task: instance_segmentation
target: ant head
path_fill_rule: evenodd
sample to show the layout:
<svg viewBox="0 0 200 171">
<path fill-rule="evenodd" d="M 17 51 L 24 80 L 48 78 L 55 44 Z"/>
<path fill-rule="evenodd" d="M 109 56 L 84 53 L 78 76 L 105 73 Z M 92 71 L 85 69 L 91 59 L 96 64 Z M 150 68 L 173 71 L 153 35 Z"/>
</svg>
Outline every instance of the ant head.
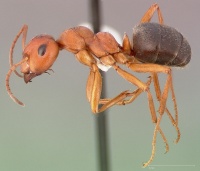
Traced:
<svg viewBox="0 0 200 171">
<path fill-rule="evenodd" d="M 41 35 L 34 37 L 25 48 L 23 52 L 23 58 L 27 58 L 29 59 L 25 62 L 21 64 L 21 71 L 24 75 L 24 81 L 27 83 L 31 81 L 31 79 L 47 71 L 52 66 L 55 61 L 57 57 L 59 52 L 59 48 L 58 45 L 52 36 L 46 35 Z"/>
</svg>

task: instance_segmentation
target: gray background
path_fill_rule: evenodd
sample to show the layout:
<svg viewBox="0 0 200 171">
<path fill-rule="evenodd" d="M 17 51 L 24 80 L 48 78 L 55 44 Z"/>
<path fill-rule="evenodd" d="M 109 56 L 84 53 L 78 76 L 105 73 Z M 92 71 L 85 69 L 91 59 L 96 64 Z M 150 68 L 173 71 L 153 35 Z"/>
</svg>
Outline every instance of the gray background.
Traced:
<svg viewBox="0 0 200 171">
<path fill-rule="evenodd" d="M 60 52 L 59 56 L 52 68 L 55 73 L 50 76 L 46 74 L 34 79 L 32 83 L 26 85 L 22 80 L 12 74 L 10 85 L 15 95 L 26 104 L 26 107 L 21 107 L 13 102 L 9 97 L 5 89 L 5 76 L 9 68 L 8 59 L 9 49 L 14 38 L 24 23 L 29 26 L 27 42 L 33 37 L 42 33 L 46 33 L 58 38 L 61 32 L 68 28 L 76 26 L 84 22 L 89 22 L 89 5 L 87 0 L 47 0 L 36 1 L 32 0 L 0 0 L 0 56 L 1 60 L 0 75 L 0 110 L 0 171 L 31 171 L 40 170 L 57 171 L 72 170 L 81 171 L 85 170 L 90 171 L 97 170 L 96 141 L 94 116 L 90 111 L 90 106 L 86 98 L 85 87 L 89 69 L 78 62 L 71 53 L 64 51 Z M 199 8 L 200 4 L 199 0 L 187 0 L 167 1 L 157 0 L 163 14 L 165 23 L 176 28 L 187 38 L 192 48 L 192 59 L 188 66 L 182 69 L 173 69 L 174 85 L 179 111 L 179 124 L 181 132 L 181 141 L 176 145 L 172 142 L 176 137 L 176 132 L 166 116 L 162 119 L 162 127 L 168 139 L 170 147 L 169 153 L 165 154 L 164 144 L 159 135 L 156 155 L 151 167 L 145 168 L 163 171 L 168 170 L 178 171 L 199 170 L 200 156 L 200 134 L 199 113 L 200 107 L 199 98 L 200 72 L 199 68 L 200 62 L 199 52 L 200 28 L 199 20 L 200 14 Z M 144 92 L 135 102 L 130 105 L 110 108 L 108 116 L 109 139 L 111 170 L 118 171 L 142 170 L 142 163 L 148 160 L 151 153 L 151 144 L 154 126 L 151 122 L 146 96 Z M 102 14 L 103 24 L 115 28 L 122 37 L 125 31 L 131 36 L 132 28 L 140 19 L 154 1 L 150 0 L 102 0 Z M 107 96 L 112 97 L 122 91 L 129 89 L 134 90 L 135 88 L 120 77 L 114 70 L 110 69 L 106 74 Z M 15 63 L 21 59 L 21 38 L 15 48 L 14 59 Z M 134 74 L 145 81 L 149 74 Z M 160 73 L 160 79 L 163 84 L 166 76 Z M 172 110 L 172 104 L 170 99 L 167 106 Z M 153 20 L 157 22 L 157 16 Z"/>
</svg>

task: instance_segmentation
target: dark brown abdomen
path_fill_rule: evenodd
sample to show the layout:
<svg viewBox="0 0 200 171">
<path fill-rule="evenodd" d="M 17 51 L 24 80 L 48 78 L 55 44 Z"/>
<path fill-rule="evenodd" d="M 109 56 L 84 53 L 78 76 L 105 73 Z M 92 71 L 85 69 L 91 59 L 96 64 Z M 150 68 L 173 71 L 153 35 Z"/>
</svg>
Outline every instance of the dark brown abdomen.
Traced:
<svg viewBox="0 0 200 171">
<path fill-rule="evenodd" d="M 151 63 L 163 65 L 174 66 L 184 66 L 188 64 L 191 58 L 191 49 L 189 44 L 182 34 L 175 29 L 174 28 L 156 23 L 143 23 L 134 27 L 133 32 L 133 48 L 132 48 L 135 58 L 144 63 Z"/>
</svg>

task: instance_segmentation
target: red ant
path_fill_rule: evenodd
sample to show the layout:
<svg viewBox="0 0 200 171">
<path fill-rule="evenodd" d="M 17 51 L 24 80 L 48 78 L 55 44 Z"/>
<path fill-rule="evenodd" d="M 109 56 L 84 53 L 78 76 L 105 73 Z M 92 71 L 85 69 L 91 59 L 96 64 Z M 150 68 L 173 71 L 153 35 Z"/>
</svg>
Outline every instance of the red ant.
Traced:
<svg viewBox="0 0 200 171">
<path fill-rule="evenodd" d="M 191 49 L 189 44 L 182 34 L 173 28 L 163 24 L 163 18 L 159 7 L 157 4 L 153 4 L 147 11 L 141 20 L 140 24 L 134 27 L 133 34 L 132 44 L 131 44 L 127 35 L 124 35 L 122 46 L 118 44 L 114 37 L 110 33 L 102 32 L 95 34 L 88 28 L 81 26 L 72 28 L 64 31 L 60 36 L 58 40 L 54 40 L 53 36 L 47 35 L 41 35 L 34 37 L 26 46 L 25 44 L 28 27 L 24 25 L 16 37 L 12 44 L 9 57 L 10 59 L 10 69 L 6 77 L 6 86 L 8 93 L 13 100 L 20 105 L 25 105 L 15 97 L 12 93 L 9 86 L 9 80 L 10 76 L 13 71 L 20 77 L 24 77 L 24 81 L 27 83 L 37 76 L 48 71 L 56 59 L 60 50 L 65 49 L 75 54 L 77 60 L 90 68 L 90 72 L 86 86 L 87 98 L 90 103 L 92 112 L 97 113 L 101 112 L 116 104 L 119 105 L 124 105 L 133 102 L 143 91 L 147 92 L 148 101 L 153 123 L 156 123 L 152 143 L 152 153 L 150 159 L 143 166 L 145 167 L 152 162 L 155 154 L 156 136 L 158 130 L 161 135 L 166 145 L 166 153 L 168 150 L 168 143 L 166 138 L 160 127 L 160 122 L 165 111 L 178 132 L 176 142 L 178 142 L 180 138 L 180 132 L 178 126 L 178 113 L 175 95 L 173 87 L 171 66 L 182 67 L 188 64 L 191 58 Z M 99 64 L 106 66 L 110 66 L 114 68 L 121 77 L 138 87 L 138 89 L 132 92 L 124 91 L 117 96 L 111 99 L 100 99 L 102 87 L 102 79 L 99 70 Z M 18 39 L 21 34 L 23 34 L 22 42 L 23 56 L 22 60 L 18 64 L 13 64 L 13 50 Z M 151 74 L 150 78 L 145 84 L 133 75 L 120 68 L 118 64 L 126 65 L 130 69 L 135 72 Z M 160 103 L 159 110 L 159 117 L 157 118 L 152 96 L 149 87 L 153 79 L 157 99 Z M 174 105 L 175 115 L 175 120 L 172 116 L 166 106 L 169 91 L 171 91 Z M 157 73 L 163 73 L 167 74 L 167 77 L 163 92 L 161 92 Z M 150 23 L 150 21 L 156 10 L 158 14 L 159 23 Z M 17 66 L 21 66 L 21 70 L 23 76 L 16 71 Z M 130 99 L 125 99 L 130 96 Z M 100 103 L 102 106 L 99 108 Z"/>
</svg>

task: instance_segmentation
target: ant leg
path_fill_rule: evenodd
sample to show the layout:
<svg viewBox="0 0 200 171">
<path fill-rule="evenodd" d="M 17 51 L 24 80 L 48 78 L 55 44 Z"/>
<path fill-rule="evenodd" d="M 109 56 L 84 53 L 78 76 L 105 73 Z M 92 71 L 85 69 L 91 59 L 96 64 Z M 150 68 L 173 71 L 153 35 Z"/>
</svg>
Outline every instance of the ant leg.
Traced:
<svg viewBox="0 0 200 171">
<path fill-rule="evenodd" d="M 151 19 L 156 10 L 157 10 L 159 23 L 162 24 L 163 24 L 163 19 L 161 11 L 158 5 L 159 4 L 153 4 L 147 11 L 144 15 L 141 20 L 141 23 L 148 22 L 150 22 Z M 171 83 L 170 87 L 172 94 L 172 99 L 174 103 L 175 115 L 176 128 L 178 133 L 178 138 L 177 136 L 176 142 L 178 142 L 180 138 L 180 132 L 177 126 L 178 124 L 178 114 L 176 100 L 174 91 L 172 81 L 172 77 L 171 79 Z M 169 115 L 170 114 L 167 108 L 165 109 L 167 113 L 170 118 L 172 118 Z M 165 96 L 163 92 L 163 95 L 166 97 L 167 90 L 167 86 L 165 90 Z M 162 112 L 163 108 L 162 110 L 161 108 L 159 109 L 162 114 Z M 163 100 L 164 102 L 164 99 Z M 173 122 L 172 123 L 173 125 Z"/>
<path fill-rule="evenodd" d="M 160 101 L 159 113 L 162 114 L 164 113 L 164 110 L 166 110 L 166 102 L 168 95 L 169 88 L 171 90 L 172 94 L 172 99 L 174 104 L 175 116 L 175 125 L 176 125 L 175 127 L 177 130 L 178 135 L 176 141 L 175 139 L 175 143 L 179 143 L 178 142 L 180 138 L 180 131 L 178 127 L 177 128 L 178 124 L 178 114 L 176 100 L 174 91 L 173 86 L 171 71 L 168 75 L 164 89 L 161 100 Z M 170 111 L 169 113 L 167 109 L 167 113 L 169 117 L 169 115 Z"/>
<path fill-rule="evenodd" d="M 139 80 L 139 79 L 122 69 L 118 66 L 117 65 L 113 65 L 113 68 L 117 71 L 120 76 L 121 76 L 126 80 L 135 85 L 143 91 L 146 91 L 147 93 L 148 102 L 150 111 L 152 118 L 152 122 L 155 123 L 156 123 L 157 118 L 156 115 L 153 99 L 150 91 L 148 85 L 147 85 Z"/>
<path fill-rule="evenodd" d="M 115 104 L 120 105 L 124 105 L 132 103 L 143 91 L 143 90 L 139 88 L 137 89 L 136 90 L 132 92 L 127 94 L 128 96 L 126 97 L 129 97 L 130 95 L 131 98 L 127 100 L 122 99 L 124 100 L 118 102 L 118 103 Z M 104 104 L 111 100 L 112 99 L 100 99 L 99 104 Z M 149 77 L 149 79 L 146 83 L 146 84 L 148 87 L 151 83 L 152 77 Z"/>
<path fill-rule="evenodd" d="M 159 132 L 165 144 L 165 150 L 166 150 L 165 152 L 166 154 L 169 150 L 169 146 L 166 138 L 161 128 L 160 129 L 160 125 L 161 124 L 157 125 L 157 129 Z M 153 142 L 152 153 L 153 155 L 155 153 L 154 149 L 155 150 L 156 141 L 154 144 Z M 151 83 L 151 80 L 150 78 L 150 82 L 147 82 L 148 87 Z M 154 136 L 157 136 L 155 134 L 154 132 Z M 154 81 L 154 76 L 153 79 Z M 153 77 L 149 77 L 151 78 Z"/>
<path fill-rule="evenodd" d="M 160 127 L 160 123 L 162 118 L 162 115 L 160 115 L 155 126 L 154 133 L 153 132 L 152 146 L 152 150 L 151 155 L 149 159 L 146 163 L 143 163 L 143 166 L 144 168 L 150 164 L 153 160 L 155 155 L 156 149 L 156 145 L 157 131 L 159 131 L 160 135 L 161 133 L 162 139 L 163 139 L 166 146 L 165 148 L 166 150 L 165 152 L 166 154 L 169 150 L 169 146 L 166 138 Z"/>
<path fill-rule="evenodd" d="M 157 73 L 153 73 L 155 72 L 151 73 L 153 79 L 155 91 L 156 93 L 157 100 L 160 101 L 161 97 L 160 98 L 161 94 L 160 86 Z"/>
<path fill-rule="evenodd" d="M 164 112 L 166 108 L 166 103 L 168 96 L 169 89 L 171 88 L 172 80 L 171 70 L 169 70 L 166 82 L 164 88 L 160 102 L 159 113 L 162 115 Z"/>
<path fill-rule="evenodd" d="M 175 116 L 175 120 L 178 125 L 178 112 L 176 99 L 174 90 L 173 85 L 173 79 L 171 79 L 171 87 L 170 87 L 172 95 L 172 100 L 174 103 Z"/>
<path fill-rule="evenodd" d="M 142 18 L 140 22 L 142 23 L 146 22 L 150 22 L 151 18 L 152 20 L 153 15 L 157 9 L 157 12 L 160 25 L 161 24 L 163 24 L 163 19 L 161 11 L 158 5 L 158 3 L 157 5 L 156 3 L 152 5 L 146 12 Z"/>
<path fill-rule="evenodd" d="M 87 93 L 87 97 L 91 105 L 92 112 L 94 113 L 98 113 L 102 112 L 107 109 L 116 104 L 124 99 L 129 95 L 128 91 L 125 91 L 121 93 L 117 96 L 111 99 L 108 100 L 110 101 L 106 101 L 106 103 L 99 108 L 99 106 L 101 99 L 100 99 L 102 87 L 102 79 L 99 71 L 97 66 L 94 63 L 92 67 L 93 68 L 90 72 L 90 74 L 87 83 L 87 89 L 86 87 Z"/>
<path fill-rule="evenodd" d="M 170 118 L 171 115 L 166 108 L 166 101 L 168 96 L 168 92 L 170 88 L 173 90 L 173 88 L 171 80 L 172 76 L 171 75 L 171 70 L 169 67 L 156 65 L 157 64 L 141 64 L 127 63 L 127 67 L 128 67 L 132 70 L 137 72 L 141 72 L 148 73 L 146 72 L 156 73 L 160 72 L 167 73 L 167 79 L 164 90 L 162 96 L 160 91 L 158 79 L 155 79 L 155 77 L 153 77 L 155 86 L 157 99 L 159 100 L 160 104 L 159 111 L 160 115 L 163 115 L 165 109 L 167 113 Z M 177 131 L 177 137 L 176 141 L 177 143 L 180 137 L 180 132 L 178 127 L 176 123 L 174 125 Z M 177 101 L 173 100 L 174 101 L 175 111 L 177 113 L 176 106 L 176 102 Z M 164 142 L 167 144 L 166 139 L 163 137 Z M 166 152 L 168 151 L 168 147 L 166 144 Z M 173 93 L 173 99 L 175 99 L 175 95 Z M 152 156 L 154 155 L 153 152 L 155 150 L 152 150 Z M 158 127 L 157 127 L 157 128 L 161 129 Z M 155 147 L 152 148 L 155 149 Z M 170 120 L 173 121 L 172 119 Z M 173 123 L 175 122 L 171 122 Z"/>
<path fill-rule="evenodd" d="M 113 98 L 108 101 L 103 105 L 99 108 L 99 104 L 102 88 L 102 80 L 101 75 L 97 66 L 96 61 L 92 55 L 85 50 L 82 50 L 76 54 L 76 56 L 79 61 L 80 62 L 90 67 L 90 73 L 88 79 L 86 88 L 86 92 L 87 98 L 90 103 L 92 112 L 94 113 L 98 113 L 103 111 L 116 104 L 124 99 L 129 95 L 128 91 L 125 91 L 121 93 L 117 96 Z"/>
<path fill-rule="evenodd" d="M 169 145 L 167 140 L 163 132 L 160 127 L 161 126 L 158 126 L 158 130 L 160 134 L 161 135 L 163 140 L 165 144 L 165 152 L 166 154 L 169 150 Z M 155 149 L 155 148 L 154 147 L 154 149 Z"/>
<path fill-rule="evenodd" d="M 139 89 L 137 89 L 134 91 L 127 94 L 127 98 L 128 97 L 130 96 L 131 98 L 127 100 L 124 100 L 124 99 L 116 103 L 116 105 L 124 105 L 132 103 L 143 91 L 142 90 L 138 88 Z M 99 104 L 103 104 L 107 103 L 112 99 L 100 99 Z"/>
<path fill-rule="evenodd" d="M 12 65 L 8 72 L 6 76 L 6 89 L 9 95 L 14 101 L 20 105 L 25 106 L 24 104 L 15 97 L 11 91 L 9 84 L 10 77 L 12 72 L 15 71 L 16 68 L 20 65 L 28 60 L 28 57 L 27 57 L 23 59 L 18 63 L 13 65 Z"/>
<path fill-rule="evenodd" d="M 154 131 L 152 143 L 152 153 L 149 160 L 145 163 L 144 162 L 143 167 L 145 167 L 149 165 L 153 160 L 155 155 L 156 145 L 157 131 L 159 131 L 160 127 L 160 123 L 162 118 L 162 115 L 160 115 L 157 121 Z"/>
<path fill-rule="evenodd" d="M 175 140 L 176 144 L 179 140 L 180 138 L 180 131 L 178 125 L 178 114 L 176 101 L 174 92 L 173 87 L 173 86 L 171 87 L 172 95 L 172 99 L 174 102 L 175 117 L 175 121 L 171 114 L 167 108 L 166 106 L 165 111 L 166 112 L 172 124 L 175 128 L 177 132 L 177 139 Z M 161 98 L 161 94 L 159 82 L 157 73 L 152 73 L 152 76 L 154 83 L 155 90 L 158 101 L 160 102 Z M 174 84 L 170 84 L 172 85 Z"/>
<path fill-rule="evenodd" d="M 153 137 L 152 144 L 152 153 L 150 158 L 148 162 L 144 164 L 144 168 L 145 167 L 151 163 L 155 155 L 156 145 L 156 140 L 157 132 L 158 130 L 161 135 L 163 140 L 166 145 L 166 152 L 168 152 L 169 148 L 169 146 L 166 138 L 160 127 L 160 124 L 162 116 L 161 114 L 159 120 L 156 124 Z M 131 99 L 127 101 L 128 103 L 131 102 L 144 91 L 140 90 L 142 89 L 137 89 L 137 90 L 133 92 L 135 96 L 134 95 Z M 118 104 L 122 105 L 121 104 L 123 105 L 125 101 L 121 101 L 116 104 L 120 103 Z M 147 84 L 147 85 L 151 83 L 150 79 Z M 103 99 L 102 100 L 106 100 L 104 99 Z M 106 101 L 102 101 L 104 102 Z"/>
<path fill-rule="evenodd" d="M 169 89 L 171 89 L 172 95 L 172 99 L 174 103 L 175 117 L 175 121 L 177 125 L 178 121 L 178 114 L 176 100 L 174 90 L 173 88 L 172 77 L 171 69 L 169 67 L 165 66 L 163 66 L 155 64 L 141 64 L 127 63 L 127 67 L 128 67 L 132 70 L 136 72 L 140 72 L 147 73 L 147 72 L 154 73 L 160 73 L 158 72 L 166 73 L 167 75 L 167 79 L 165 84 L 163 93 L 162 94 L 160 98 L 160 91 L 157 87 L 156 91 L 157 97 L 159 96 L 160 100 L 159 100 L 160 102 L 159 113 L 162 115 L 164 112 L 166 108 L 166 102 L 168 97 L 168 93 Z M 157 86 L 158 86 L 158 79 L 156 85 Z M 155 76 L 154 79 L 155 81 Z"/>
<path fill-rule="evenodd" d="M 169 88 L 173 87 L 171 85 L 172 76 L 171 73 L 171 69 L 169 67 L 165 66 L 163 66 L 155 64 L 142 64 L 144 63 L 137 64 L 128 62 L 126 65 L 127 65 L 127 67 L 136 72 L 145 73 L 149 73 L 147 72 L 153 73 L 153 72 L 157 73 L 161 72 L 167 74 L 167 81 L 166 81 L 163 93 L 161 97 L 160 103 L 159 112 L 161 115 L 163 114 L 166 107 L 166 102 L 168 95 Z"/>
<path fill-rule="evenodd" d="M 174 126 L 177 132 L 177 137 L 175 141 L 173 142 L 178 143 L 180 139 L 181 134 L 180 131 L 180 130 L 178 126 L 178 124 L 174 119 L 168 109 L 166 107 L 166 112 L 171 121 L 173 126 Z"/>
<path fill-rule="evenodd" d="M 130 95 L 131 94 L 133 93 L 129 93 L 127 89 L 127 91 L 124 91 L 117 96 L 112 99 L 111 99 L 102 106 L 100 108 L 98 112 L 101 112 L 109 108 L 114 105 L 119 104 L 120 104 L 120 102 L 126 101 L 122 99 L 124 99 Z M 100 104 L 101 104 L 100 101 L 103 99 L 100 99 L 99 103 Z"/>
<path fill-rule="evenodd" d="M 98 105 L 101 94 L 102 86 L 102 81 L 100 73 L 97 68 L 96 70 L 94 69 L 90 69 L 90 73 L 87 81 L 86 92 L 87 98 L 91 105 L 91 109 L 93 113 L 97 113 L 98 111 Z"/>
<path fill-rule="evenodd" d="M 28 27 L 27 25 L 24 25 L 19 32 L 15 38 L 11 46 L 9 54 L 9 59 L 10 67 L 14 66 L 13 65 L 13 51 L 16 43 L 22 33 L 23 33 L 22 38 L 22 50 L 24 50 L 25 46 L 26 39 Z M 20 77 L 22 78 L 24 76 L 22 75 L 15 70 L 14 69 L 15 74 Z"/>
</svg>

